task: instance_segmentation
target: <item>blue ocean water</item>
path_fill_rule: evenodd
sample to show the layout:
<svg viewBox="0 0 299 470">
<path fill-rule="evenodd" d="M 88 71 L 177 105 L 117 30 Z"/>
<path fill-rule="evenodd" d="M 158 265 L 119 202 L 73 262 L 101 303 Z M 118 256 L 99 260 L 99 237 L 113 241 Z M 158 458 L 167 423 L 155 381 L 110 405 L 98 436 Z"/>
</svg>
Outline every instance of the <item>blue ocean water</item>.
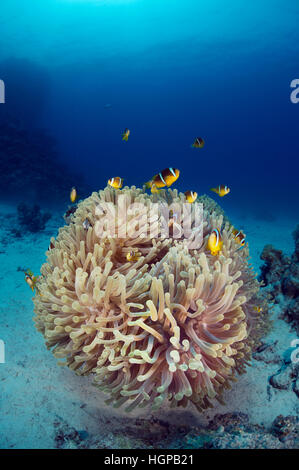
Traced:
<svg viewBox="0 0 299 470">
<path fill-rule="evenodd" d="M 180 168 L 181 174 L 177 187 L 181 190 L 193 189 L 200 193 L 209 193 L 209 187 L 226 184 L 232 189 L 230 195 L 220 201 L 225 209 L 260 214 L 294 214 L 298 206 L 299 105 L 290 101 L 290 82 L 299 76 L 299 5 L 297 0 L 290 0 L 286 6 L 284 0 L 232 0 L 224 4 L 219 0 L 61 0 L 1 0 L 0 78 L 6 82 L 6 104 L 0 106 L 0 113 L 9 110 L 18 115 L 26 128 L 43 127 L 56 139 L 62 160 L 80 175 L 75 184 L 79 185 L 81 177 L 90 190 L 102 188 L 111 176 L 123 176 L 126 184 L 140 185 L 161 169 L 170 166 Z M 203 137 L 207 145 L 201 150 L 189 148 L 197 135 Z M 121 141 L 121 133 L 127 126 L 132 133 L 127 143 Z"/>
<path fill-rule="evenodd" d="M 0 84 L 5 83 L 5 103 L 0 103 L 0 253 L 3 302 L 0 307 L 0 341 L 5 343 L 5 364 L 0 360 L 1 383 L 0 448 L 54 447 L 53 424 L 58 415 L 82 433 L 107 437 L 109 445 L 110 430 L 130 420 L 110 422 L 111 409 L 99 406 L 98 396 L 80 378 L 62 373 L 32 323 L 32 294 L 24 280 L 24 270 L 29 268 L 38 274 L 51 238 L 63 223 L 62 215 L 70 203 L 69 197 L 70 187 L 77 186 L 80 199 L 106 186 L 108 178 L 119 176 L 124 177 L 124 184 L 140 186 L 165 167 L 180 168 L 180 177 L 174 186 L 182 191 L 191 190 L 207 194 L 220 204 L 235 226 L 245 231 L 256 273 L 261 263 L 260 255 L 266 243 L 272 243 L 289 255 L 293 250 L 292 232 L 298 220 L 299 104 L 291 101 L 291 82 L 299 77 L 299 0 L 231 0 L 226 2 L 216 0 L 0 0 Z M 274 366 L 261 364 L 252 372 L 237 411 L 249 413 L 254 422 L 270 425 L 277 414 L 291 415 L 295 409 L 295 396 L 291 389 L 271 401 L 268 392 L 268 375 L 274 373 Z M 270 341 L 279 342 L 277 355 L 283 356 L 295 335 L 281 319 Z M 32 212 L 32 223 L 23 234 L 16 216 L 19 203 L 28 205 L 27 210 Z M 228 185 L 232 191 L 221 199 L 209 189 L 220 184 Z M 205 146 L 201 149 L 190 148 L 196 136 L 204 138 Z M 126 127 L 131 131 L 128 142 L 122 141 L 121 135 Z M 229 407 L 220 408 L 220 412 L 235 411 L 234 397 Z M 47 222 L 35 229 L 43 217 Z M 196 418 L 190 413 L 192 426 Z M 43 215 L 34 206 L 39 205 Z"/>
</svg>

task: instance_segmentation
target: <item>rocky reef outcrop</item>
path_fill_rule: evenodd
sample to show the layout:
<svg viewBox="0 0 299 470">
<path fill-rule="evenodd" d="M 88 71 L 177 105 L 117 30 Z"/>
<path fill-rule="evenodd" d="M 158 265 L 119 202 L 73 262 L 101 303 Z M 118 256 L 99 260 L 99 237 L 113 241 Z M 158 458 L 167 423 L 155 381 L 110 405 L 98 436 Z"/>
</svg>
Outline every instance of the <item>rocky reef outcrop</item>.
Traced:
<svg viewBox="0 0 299 470">
<path fill-rule="evenodd" d="M 281 306 L 281 317 L 288 322 L 292 324 L 298 335 L 299 331 L 299 224 L 293 233 L 295 244 L 295 248 L 291 257 L 286 256 L 282 251 L 275 248 L 271 245 L 266 245 L 263 250 L 260 258 L 265 262 L 261 269 L 261 274 L 260 278 L 264 283 L 266 289 L 271 296 L 274 303 L 279 303 Z"/>
<path fill-rule="evenodd" d="M 71 170 L 65 167 L 59 158 L 55 140 L 44 131 L 40 130 L 30 131 L 24 128 L 20 122 L 14 118 L 8 118 L 4 121 L 0 121 L 0 162 L 1 184 L 0 194 L 2 198 L 13 199 L 19 201 L 38 201 L 46 202 L 65 199 L 77 176 L 72 174 Z"/>
<path fill-rule="evenodd" d="M 137 418 L 130 423 L 120 422 L 120 432 L 107 432 L 97 436 L 89 435 L 86 431 L 77 430 L 60 417 L 57 417 L 54 423 L 54 439 L 56 448 L 69 449 L 175 449 L 290 449 L 297 448 L 299 444 L 298 425 L 298 417 L 291 415 L 286 416 L 278 415 L 274 420 L 271 425 L 267 427 L 250 422 L 249 416 L 244 413 L 237 412 L 233 413 L 217 414 L 205 427 L 193 426 L 171 426 L 163 420 L 151 417 L 147 420 Z"/>
<path fill-rule="evenodd" d="M 42 212 L 39 206 L 37 205 L 30 207 L 23 203 L 22 203 L 17 206 L 18 218 L 18 222 L 22 231 L 26 231 L 34 233 L 39 232 L 45 229 L 46 224 L 51 217 L 51 214 L 47 212 Z"/>
</svg>

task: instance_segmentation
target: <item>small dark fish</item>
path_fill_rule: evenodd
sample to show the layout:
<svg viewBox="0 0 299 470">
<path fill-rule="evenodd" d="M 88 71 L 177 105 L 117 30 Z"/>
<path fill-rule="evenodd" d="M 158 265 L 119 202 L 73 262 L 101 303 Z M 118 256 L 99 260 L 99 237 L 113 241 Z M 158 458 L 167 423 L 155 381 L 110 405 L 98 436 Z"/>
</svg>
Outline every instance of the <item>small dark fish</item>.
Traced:
<svg viewBox="0 0 299 470">
<path fill-rule="evenodd" d="M 48 252 L 49 251 L 55 248 L 55 245 L 51 240 L 48 248 Z"/>
<path fill-rule="evenodd" d="M 67 211 L 66 212 L 63 217 L 66 223 L 68 224 L 72 221 L 72 217 L 76 211 L 77 209 L 77 205 L 76 205 L 69 207 Z"/>
<path fill-rule="evenodd" d="M 201 148 L 203 147 L 205 143 L 203 139 L 200 137 L 196 137 L 192 145 L 193 148 Z"/>
</svg>

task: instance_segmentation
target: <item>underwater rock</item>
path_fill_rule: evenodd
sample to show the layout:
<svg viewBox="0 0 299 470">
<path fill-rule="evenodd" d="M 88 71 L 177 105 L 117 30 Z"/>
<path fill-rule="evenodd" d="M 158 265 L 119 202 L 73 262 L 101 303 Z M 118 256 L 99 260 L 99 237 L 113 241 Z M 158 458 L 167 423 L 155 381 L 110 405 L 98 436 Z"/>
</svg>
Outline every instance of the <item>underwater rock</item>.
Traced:
<svg viewBox="0 0 299 470">
<path fill-rule="evenodd" d="M 18 214 L 18 221 L 23 231 L 26 231 L 35 233 L 44 230 L 47 222 L 51 217 L 51 213 L 42 213 L 39 206 L 37 205 L 30 207 L 23 203 L 20 203 L 17 208 Z"/>
<path fill-rule="evenodd" d="M 0 192 L 4 198 L 17 199 L 21 192 L 21 197 L 27 201 L 29 200 L 48 201 L 50 197 L 52 202 L 59 201 L 67 195 L 74 181 L 81 181 L 82 177 L 75 175 L 71 169 L 66 168 L 59 159 L 56 149 L 56 144 L 54 139 L 41 130 L 28 131 L 24 129 L 18 120 L 12 118 L 0 123 L 0 160 L 1 188 Z"/>
<path fill-rule="evenodd" d="M 299 335 L 299 224 L 293 233 L 293 237 L 295 242 L 295 249 L 291 257 L 286 257 L 281 250 L 276 249 L 271 245 L 266 245 L 263 250 L 260 258 L 266 262 L 261 268 L 261 274 L 259 279 L 263 281 L 267 290 L 272 296 L 275 302 L 280 304 L 282 312 L 281 317 L 293 325 Z"/>
<path fill-rule="evenodd" d="M 269 382 L 272 387 L 279 390 L 292 390 L 299 397 L 298 393 L 299 379 L 299 364 L 291 362 L 284 362 L 278 371 L 269 378 Z"/>
<path fill-rule="evenodd" d="M 267 364 L 280 364 L 281 362 L 281 358 L 279 354 L 277 353 L 276 348 L 278 341 L 269 344 L 265 343 L 263 343 L 257 348 L 253 354 L 253 357 L 255 360 L 264 362 Z"/>
<path fill-rule="evenodd" d="M 271 430 L 274 435 L 278 437 L 280 441 L 288 443 L 288 446 L 294 448 L 298 446 L 299 438 L 299 427 L 298 429 L 299 421 L 298 416 L 288 416 L 284 417 L 283 415 L 278 415 L 275 419 L 272 424 Z"/>
<path fill-rule="evenodd" d="M 228 413 L 216 415 L 206 428 L 195 431 L 191 431 L 184 439 L 183 448 L 189 448 L 198 449 L 202 448 L 217 449 L 270 449 L 297 448 L 299 443 L 297 425 L 298 427 L 298 418 L 294 416 L 283 417 L 282 415 L 277 416 L 268 430 L 263 426 L 250 423 L 248 415 L 241 413 Z"/>
<path fill-rule="evenodd" d="M 221 414 L 216 414 L 209 424 L 209 430 L 218 430 L 222 427 L 224 432 L 229 432 L 242 429 L 248 429 L 249 423 L 249 417 L 247 414 L 239 412 L 235 412 L 231 413 Z"/>
<path fill-rule="evenodd" d="M 293 255 L 293 260 L 294 262 L 298 262 L 299 260 L 299 224 L 294 231 L 293 233 L 293 237 L 295 242 L 295 249 Z"/>
<path fill-rule="evenodd" d="M 291 384 L 291 374 L 292 372 L 289 367 L 285 366 L 286 367 L 281 368 L 278 373 L 270 377 L 269 381 L 272 386 L 277 389 L 283 390 L 287 390 L 290 388 Z"/>
<path fill-rule="evenodd" d="M 261 268 L 261 272 L 260 279 L 264 281 L 265 286 L 272 284 L 274 290 L 281 291 L 281 279 L 290 263 L 290 259 L 284 255 L 282 251 L 275 249 L 272 245 L 268 244 L 264 248 L 260 257 L 265 263 Z"/>
<path fill-rule="evenodd" d="M 55 437 L 54 435 L 55 448 L 66 449 L 77 448 L 81 441 L 80 435 L 78 431 L 67 423 L 63 418 L 57 417 L 54 422 Z"/>
<path fill-rule="evenodd" d="M 55 422 L 55 442 L 57 448 L 100 449 L 270 449 L 297 448 L 299 443 L 298 434 L 298 418 L 292 415 L 284 417 L 281 415 L 277 416 L 269 428 L 258 424 L 251 423 L 248 414 L 237 412 L 215 415 L 206 426 L 194 426 L 174 425 L 149 415 L 148 419 L 135 418 L 126 422 L 121 417 L 114 431 L 102 430 L 98 434 L 90 435 L 86 432 L 78 431 L 59 417 Z"/>
</svg>

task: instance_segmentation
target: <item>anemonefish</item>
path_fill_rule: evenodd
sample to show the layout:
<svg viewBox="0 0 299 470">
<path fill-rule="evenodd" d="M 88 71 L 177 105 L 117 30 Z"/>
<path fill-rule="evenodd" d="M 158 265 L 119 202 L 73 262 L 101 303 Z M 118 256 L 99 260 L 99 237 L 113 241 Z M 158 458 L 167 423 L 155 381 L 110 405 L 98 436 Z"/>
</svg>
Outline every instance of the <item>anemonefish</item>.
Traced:
<svg viewBox="0 0 299 470">
<path fill-rule="evenodd" d="M 125 128 L 124 132 L 122 134 L 122 140 L 127 141 L 128 141 L 128 138 L 130 134 L 130 130 L 127 128 Z"/>
<path fill-rule="evenodd" d="M 225 196 L 226 195 L 230 192 L 230 188 L 229 188 L 225 185 L 219 185 L 219 186 L 215 188 L 211 188 L 210 190 L 214 192 L 220 196 L 221 197 Z"/>
<path fill-rule="evenodd" d="M 203 147 L 205 143 L 203 139 L 200 137 L 196 137 L 192 145 L 193 148 L 201 148 Z"/>
<path fill-rule="evenodd" d="M 185 194 L 186 200 L 190 203 L 194 203 L 197 198 L 197 194 L 198 196 L 197 192 L 191 191 L 187 191 L 183 194 Z"/>
<path fill-rule="evenodd" d="M 34 276 L 33 272 L 32 271 L 28 269 L 29 270 L 25 271 L 25 280 L 26 282 L 32 290 L 33 292 L 36 287 L 36 285 L 38 278 L 38 276 Z"/>
<path fill-rule="evenodd" d="M 55 245 L 51 240 L 48 248 L 48 252 L 49 251 L 55 248 Z"/>
<path fill-rule="evenodd" d="M 108 180 L 108 185 L 116 189 L 121 189 L 123 185 L 123 178 L 119 177 L 114 177 Z"/>
<path fill-rule="evenodd" d="M 254 310 L 259 313 L 261 313 L 263 311 L 262 307 L 258 306 L 254 306 Z"/>
<path fill-rule="evenodd" d="M 151 192 L 154 193 L 158 192 L 158 190 L 166 186 L 166 187 L 170 187 L 178 178 L 180 174 L 180 170 L 173 168 L 168 168 L 163 170 L 159 173 L 154 176 L 151 180 L 146 183 L 145 184 L 146 188 L 151 188 Z"/>
<path fill-rule="evenodd" d="M 73 204 L 76 200 L 77 198 L 77 191 L 75 187 L 72 187 L 70 194 L 70 199 Z"/>
<path fill-rule="evenodd" d="M 139 252 L 135 252 L 132 250 L 129 252 L 128 252 L 126 256 L 127 260 L 127 261 L 132 262 L 138 261 L 141 256 L 141 253 Z"/>
<path fill-rule="evenodd" d="M 238 229 L 233 229 L 232 234 L 233 232 L 234 239 L 242 246 L 246 245 L 245 244 L 245 237 L 246 237 L 242 232 L 237 230 Z"/>
<path fill-rule="evenodd" d="M 215 256 L 219 253 L 221 249 L 223 244 L 220 233 L 218 229 L 214 229 L 211 233 L 208 240 L 207 245 L 207 247 L 210 251 L 213 256 Z"/>
</svg>

